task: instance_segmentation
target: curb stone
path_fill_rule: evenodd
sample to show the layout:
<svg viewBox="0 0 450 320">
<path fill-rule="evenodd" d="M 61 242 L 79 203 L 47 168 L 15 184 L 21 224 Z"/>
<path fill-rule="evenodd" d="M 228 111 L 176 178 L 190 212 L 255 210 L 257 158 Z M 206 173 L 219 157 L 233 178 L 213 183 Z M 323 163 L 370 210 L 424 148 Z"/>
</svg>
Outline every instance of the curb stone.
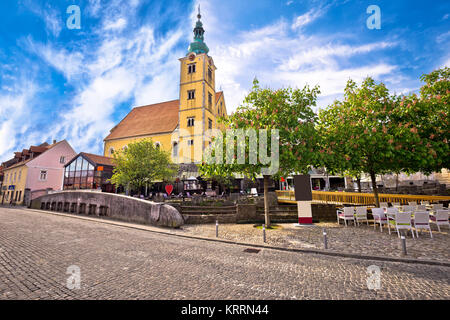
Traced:
<svg viewBox="0 0 450 320">
<path fill-rule="evenodd" d="M 433 265 L 440 266 L 450 267 L 450 262 L 430 260 L 423 260 L 407 258 L 400 258 L 384 256 L 370 255 L 363 255 L 351 253 L 337 252 L 328 251 L 317 249 L 307 249 L 285 248 L 261 244 L 247 243 L 229 240 L 179 234 L 168 231 L 166 231 L 162 228 L 146 225 L 142 225 L 126 222 L 124 222 L 102 218 L 94 218 L 44 210 L 31 209 L 24 207 L 16 207 L 16 209 L 20 209 L 31 212 L 43 213 L 72 218 L 90 221 L 122 227 L 161 234 L 206 241 L 217 242 L 242 246 L 270 249 L 281 251 L 324 255 L 365 260 L 369 260 L 395 262 L 415 264 Z"/>
</svg>

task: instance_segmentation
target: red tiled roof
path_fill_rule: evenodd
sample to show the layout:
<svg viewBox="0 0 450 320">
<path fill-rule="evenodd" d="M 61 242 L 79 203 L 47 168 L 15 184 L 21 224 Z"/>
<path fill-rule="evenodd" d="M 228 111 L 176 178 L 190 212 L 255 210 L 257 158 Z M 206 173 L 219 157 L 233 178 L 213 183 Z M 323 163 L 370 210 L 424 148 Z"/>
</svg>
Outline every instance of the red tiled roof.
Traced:
<svg viewBox="0 0 450 320">
<path fill-rule="evenodd" d="M 172 132 L 178 125 L 179 100 L 175 100 L 133 108 L 123 120 L 111 130 L 109 135 L 104 140 L 110 140 L 122 138 L 146 135 L 150 135 L 159 133 Z"/>
<path fill-rule="evenodd" d="M 34 158 L 32 159 L 28 159 L 24 161 L 21 161 L 11 166 L 10 166 L 7 168 L 5 169 L 7 170 L 21 166 L 25 164 L 34 159 L 36 159 Z"/>
<path fill-rule="evenodd" d="M 44 143 L 38 146 L 32 146 L 28 149 L 23 149 L 22 152 L 14 152 L 15 156 L 16 157 L 8 161 L 12 161 L 16 158 L 20 158 L 21 160 L 23 155 L 28 155 L 32 152 L 36 154 L 33 158 L 30 158 L 24 161 L 20 161 L 10 166 L 7 166 L 7 169 L 12 168 L 14 168 L 22 165 L 36 158 L 43 153 L 48 150 L 65 140 L 61 140 L 61 141 L 55 143 L 51 145 L 48 145 L 50 144 L 44 142 Z M 7 162 L 3 163 L 6 164 Z"/>
<path fill-rule="evenodd" d="M 82 152 L 79 154 L 90 160 L 95 163 L 95 164 L 100 165 L 114 166 L 113 159 L 114 158 L 108 157 Z"/>
<path fill-rule="evenodd" d="M 217 101 L 218 102 L 220 97 L 223 93 L 223 91 L 218 91 L 220 92 L 216 92 L 215 99 L 217 105 Z"/>
<path fill-rule="evenodd" d="M 47 147 L 35 146 L 31 146 L 29 150 L 32 152 L 36 153 L 37 152 L 43 153 L 44 152 L 48 149 Z"/>
</svg>

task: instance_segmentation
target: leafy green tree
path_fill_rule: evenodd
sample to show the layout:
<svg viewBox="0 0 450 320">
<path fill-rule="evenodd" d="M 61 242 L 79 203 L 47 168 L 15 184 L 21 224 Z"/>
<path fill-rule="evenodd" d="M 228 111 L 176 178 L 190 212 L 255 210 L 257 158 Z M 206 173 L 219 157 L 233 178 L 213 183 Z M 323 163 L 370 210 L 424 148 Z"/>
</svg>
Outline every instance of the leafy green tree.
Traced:
<svg viewBox="0 0 450 320">
<path fill-rule="evenodd" d="M 317 148 L 318 138 L 315 129 L 316 115 L 311 107 L 316 105 L 317 96 L 320 92 L 317 87 L 310 89 L 307 85 L 302 89 L 295 89 L 289 88 L 274 90 L 260 87 L 259 83 L 255 78 L 252 90 L 244 100 L 243 104 L 237 108 L 236 112 L 227 118 L 222 120 L 232 130 L 242 129 L 248 136 L 235 137 L 231 135 L 224 138 L 222 143 L 221 139 L 216 139 L 212 145 L 211 156 L 204 157 L 204 161 L 200 168 L 201 172 L 207 176 L 225 176 L 235 173 L 240 173 L 254 180 L 258 176 L 262 174 L 264 179 L 265 225 L 270 226 L 268 191 L 269 182 L 271 177 L 277 178 L 293 173 L 305 173 L 318 162 Z M 234 156 L 234 159 L 230 159 L 231 155 L 227 151 L 227 145 L 239 154 L 240 146 L 245 152 L 245 161 L 239 162 L 239 157 Z M 225 155 L 231 161 L 213 162 L 211 158 L 220 159 L 220 154 Z M 272 162 L 269 169 L 267 155 L 278 156 L 278 159 L 273 158 L 277 163 Z M 258 133 L 251 139 L 251 129 L 255 129 Z M 265 136 L 269 142 L 264 146 Z M 253 145 L 251 141 L 256 141 Z"/>
<path fill-rule="evenodd" d="M 382 174 L 400 170 L 402 166 L 395 160 L 404 156 L 404 150 L 401 146 L 406 144 L 408 139 L 407 135 L 402 134 L 393 118 L 393 113 L 397 112 L 398 103 L 396 97 L 390 95 L 384 83 L 376 84 L 372 78 L 366 78 L 359 88 L 354 81 L 349 80 L 345 89 L 343 101 L 336 101 L 330 106 L 319 113 L 319 123 L 318 130 L 321 134 L 322 164 L 332 173 L 347 173 L 355 177 L 361 172 L 369 174 L 372 182 L 376 205 L 379 206 L 378 191 L 376 183 L 376 174 Z"/>
<path fill-rule="evenodd" d="M 400 159 L 406 172 L 416 172 L 420 171 L 428 174 L 432 172 L 438 172 L 443 168 L 450 168 L 450 150 L 449 146 L 450 134 L 449 118 L 450 112 L 450 69 L 446 67 L 434 71 L 429 74 L 422 75 L 421 80 L 426 83 L 421 87 L 419 98 L 416 94 L 401 97 L 399 104 L 401 112 L 395 116 L 397 116 L 398 125 L 404 133 L 409 131 L 410 137 L 408 142 L 404 147 L 410 151 L 407 156 Z"/>
<path fill-rule="evenodd" d="M 376 175 L 390 173 L 412 173 L 420 171 L 427 173 L 449 167 L 449 125 L 448 121 L 450 93 L 449 89 L 449 68 L 444 68 L 423 76 L 422 80 L 427 83 L 422 87 L 420 97 L 414 94 L 407 96 L 398 96 L 390 95 L 388 90 L 383 83 L 377 84 L 370 78 L 365 79 L 359 88 L 354 81 L 349 80 L 345 89 L 343 101 L 336 101 L 328 108 L 320 112 L 318 130 L 321 134 L 322 156 L 322 164 L 333 173 L 346 173 L 356 177 L 361 172 L 369 174 L 371 178 L 376 205 L 379 206 L 378 190 L 376 184 Z"/>
<path fill-rule="evenodd" d="M 162 150 L 154 144 L 151 139 L 146 139 L 130 143 L 126 149 L 118 152 L 114 153 L 113 157 L 116 166 L 113 171 L 111 182 L 117 186 L 129 186 L 141 192 L 141 188 L 147 185 L 151 186 L 155 180 L 170 180 L 176 172 L 175 167 L 171 162 L 169 153 Z"/>
</svg>

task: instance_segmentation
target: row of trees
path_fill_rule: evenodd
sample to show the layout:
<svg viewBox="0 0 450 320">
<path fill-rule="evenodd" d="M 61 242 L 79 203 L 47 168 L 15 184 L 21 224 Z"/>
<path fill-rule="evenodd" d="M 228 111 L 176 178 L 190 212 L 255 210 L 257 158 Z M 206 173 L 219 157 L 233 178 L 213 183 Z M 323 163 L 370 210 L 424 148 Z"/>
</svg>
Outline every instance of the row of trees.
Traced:
<svg viewBox="0 0 450 320">
<path fill-rule="evenodd" d="M 379 203 L 375 175 L 389 173 L 437 172 L 444 168 L 450 168 L 449 130 L 450 68 L 442 68 L 420 77 L 424 83 L 419 94 L 399 95 L 391 94 L 383 83 L 376 83 L 370 76 L 359 86 L 352 80 L 348 81 L 342 100 L 338 100 L 316 114 L 313 110 L 320 92 L 318 87 L 311 88 L 307 86 L 301 89 L 286 88 L 275 90 L 264 88 L 255 80 L 251 91 L 233 115 L 220 119 L 231 129 L 266 129 L 268 141 L 272 138 L 272 129 L 278 129 L 277 139 L 267 144 L 267 150 L 255 149 L 246 138 L 242 139 L 233 137 L 231 142 L 236 150 L 241 146 L 245 151 L 245 164 L 235 160 L 228 163 L 212 163 L 206 159 L 199 169 L 204 176 L 227 181 L 236 173 L 241 173 L 253 179 L 263 173 L 266 224 L 270 225 L 268 198 L 268 184 L 271 177 L 276 179 L 294 173 L 306 173 L 313 167 L 325 167 L 329 173 L 350 175 L 358 179 L 363 173 L 370 175 L 377 207 Z M 151 140 L 142 140 L 128 145 L 128 149 L 114 154 L 116 165 L 111 183 L 139 190 L 157 180 L 171 180 L 176 170 L 170 159 L 170 155 L 156 147 Z M 267 172 L 267 155 L 279 150 L 278 168 L 276 172 Z M 216 141 L 212 146 L 211 156 L 215 156 L 219 146 Z M 225 137 L 222 146 L 224 156 L 228 142 Z M 252 157 L 259 160 L 256 164 L 249 161 Z M 256 135 L 258 147 L 260 136 Z"/>
<path fill-rule="evenodd" d="M 272 176 L 276 178 L 292 173 L 306 173 L 313 167 L 325 167 L 328 172 L 350 175 L 357 178 L 363 173 L 370 175 L 377 207 L 379 206 L 378 193 L 375 179 L 377 174 L 406 172 L 407 173 L 419 172 L 429 173 L 450 167 L 450 153 L 448 141 L 450 140 L 449 119 L 450 85 L 450 69 L 446 67 L 420 77 L 424 84 L 420 90 L 420 94 L 399 95 L 391 94 L 383 83 L 377 83 L 369 76 L 359 87 L 354 81 L 349 80 L 344 92 L 344 97 L 316 114 L 312 109 L 316 104 L 317 97 L 320 92 L 318 87 L 298 89 L 287 88 L 276 90 L 261 88 L 257 80 L 254 81 L 252 90 L 234 114 L 221 120 L 230 128 L 253 129 L 279 129 L 279 171 Z M 202 163 L 201 170 L 206 176 L 228 176 L 232 173 L 243 173 L 252 178 L 261 173 L 262 164 L 254 165 L 247 162 L 245 164 L 231 163 L 226 164 Z M 264 185 L 266 224 L 270 225 L 267 200 L 267 185 L 270 177 L 267 173 L 264 177 Z M 246 144 L 247 158 L 249 149 L 248 140 L 232 142 Z M 263 155 L 258 154 L 258 160 Z"/>
</svg>

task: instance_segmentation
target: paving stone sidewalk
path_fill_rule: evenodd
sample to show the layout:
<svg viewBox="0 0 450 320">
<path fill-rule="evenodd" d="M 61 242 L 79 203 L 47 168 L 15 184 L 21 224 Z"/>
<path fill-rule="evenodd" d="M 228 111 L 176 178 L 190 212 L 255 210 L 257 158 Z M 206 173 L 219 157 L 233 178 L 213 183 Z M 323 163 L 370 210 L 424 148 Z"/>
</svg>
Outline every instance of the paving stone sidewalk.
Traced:
<svg viewBox="0 0 450 320">
<path fill-rule="evenodd" d="M 193 239 L 146 231 L 168 231 L 165 229 L 105 221 L 83 217 L 23 209 L 10 209 L 0 208 L 0 299 L 242 299 L 353 299 L 450 299 L 449 267 L 443 266 L 359 259 L 259 248 L 259 253 L 248 253 L 243 246 L 218 242 Z M 368 289 L 368 267 L 379 266 L 381 273 L 381 287 L 377 290 Z M 70 266 L 79 266 L 81 274 L 81 284 L 79 289 L 67 288 L 68 270 Z M 187 232 L 187 228 L 176 232 Z M 208 229 L 214 226 L 201 226 Z"/>
<path fill-rule="evenodd" d="M 316 223 L 312 226 L 296 226 L 292 223 L 277 224 L 280 228 L 266 231 L 267 245 L 288 248 L 311 249 L 324 250 L 323 227 L 327 232 L 329 251 L 366 255 L 384 256 L 406 258 L 402 254 L 401 242 L 393 228 L 390 236 L 386 227 L 380 233 L 379 224 L 375 231 L 371 221 L 369 227 L 365 224 L 356 227 L 339 225 L 331 222 Z M 450 231 L 444 225 L 440 233 L 434 225 L 432 226 L 433 240 L 427 231 L 419 232 L 419 238 L 413 240 L 410 233 L 406 236 L 407 258 L 450 262 Z M 233 241 L 260 244 L 264 244 L 262 230 L 255 228 L 253 224 L 220 224 L 219 229 L 219 238 Z M 175 230 L 174 233 L 189 235 L 215 238 L 215 223 L 203 225 L 185 225 L 179 230 Z"/>
</svg>

